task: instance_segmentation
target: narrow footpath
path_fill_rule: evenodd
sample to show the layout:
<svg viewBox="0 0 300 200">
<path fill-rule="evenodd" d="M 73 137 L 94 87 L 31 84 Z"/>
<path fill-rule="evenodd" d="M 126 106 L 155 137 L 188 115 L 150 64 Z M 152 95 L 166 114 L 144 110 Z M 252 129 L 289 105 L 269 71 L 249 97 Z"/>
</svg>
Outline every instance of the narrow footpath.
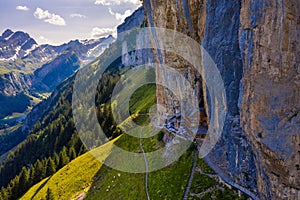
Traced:
<svg viewBox="0 0 300 200">
<path fill-rule="evenodd" d="M 193 163 L 189 179 L 186 187 L 184 192 L 183 199 L 183 200 L 187 200 L 189 195 L 190 190 L 194 175 L 197 163 L 197 152 L 198 152 L 196 149 L 194 150 Z"/>
<path fill-rule="evenodd" d="M 140 147 L 143 153 L 145 164 L 145 188 L 147 199 L 148 200 L 150 200 L 150 197 L 148 189 L 148 174 L 149 172 L 148 167 L 148 163 L 145 151 L 144 151 L 142 143 L 142 139 L 141 134 L 142 130 L 141 129 L 140 136 Z"/>
<path fill-rule="evenodd" d="M 249 190 L 237 184 L 233 181 L 232 181 L 230 177 L 226 174 L 217 166 L 212 162 L 208 156 L 204 157 L 205 162 L 212 168 L 223 181 L 230 185 L 234 188 L 245 194 L 254 200 L 259 200 L 259 197 Z"/>
</svg>

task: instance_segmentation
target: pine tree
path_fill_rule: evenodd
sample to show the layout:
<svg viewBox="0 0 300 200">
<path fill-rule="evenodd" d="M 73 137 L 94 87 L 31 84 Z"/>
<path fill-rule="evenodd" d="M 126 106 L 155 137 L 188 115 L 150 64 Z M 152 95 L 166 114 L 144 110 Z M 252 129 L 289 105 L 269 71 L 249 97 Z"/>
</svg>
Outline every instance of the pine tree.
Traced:
<svg viewBox="0 0 300 200">
<path fill-rule="evenodd" d="M 66 147 L 63 147 L 63 148 L 59 155 L 59 168 L 61 168 L 66 165 L 69 161 L 69 158 L 67 154 L 67 150 Z"/>
<path fill-rule="evenodd" d="M 59 168 L 59 157 L 57 153 L 54 153 L 53 159 L 55 163 L 56 169 L 57 171 Z"/>
<path fill-rule="evenodd" d="M 29 187 L 30 186 L 29 183 L 30 178 L 29 175 L 30 172 L 29 171 L 26 167 L 23 167 L 21 172 L 20 175 L 19 182 L 19 186 L 18 184 L 20 194 L 23 194 Z"/>
<path fill-rule="evenodd" d="M 34 184 L 35 173 L 35 169 L 33 165 L 31 165 L 30 168 L 30 174 L 29 178 L 30 176 L 29 184 L 32 185 Z"/>
<path fill-rule="evenodd" d="M 56 168 L 55 163 L 52 158 L 48 158 L 47 162 L 46 175 L 47 177 L 52 175 L 56 172 Z"/>
<path fill-rule="evenodd" d="M 72 160 L 76 158 L 76 153 L 74 147 L 71 147 L 69 150 L 69 156 L 70 160 Z"/>
<path fill-rule="evenodd" d="M 17 175 L 9 184 L 8 188 L 10 199 L 18 199 L 19 195 L 20 197 L 19 186 L 18 188 L 19 182 L 19 176 Z"/>
<path fill-rule="evenodd" d="M 79 150 L 78 156 L 79 155 L 81 155 L 85 153 L 86 151 L 86 149 L 84 145 L 82 144 Z"/>
<path fill-rule="evenodd" d="M 46 172 L 45 167 L 44 167 L 42 162 L 40 160 L 36 160 L 38 161 L 35 164 L 35 174 L 34 183 L 38 183 L 40 181 L 44 178 L 45 178 Z"/>
<path fill-rule="evenodd" d="M 3 200 L 9 199 L 9 194 L 8 196 L 7 188 L 6 190 L 3 186 L 1 189 L 0 197 L 2 197 L 0 199 Z"/>
</svg>

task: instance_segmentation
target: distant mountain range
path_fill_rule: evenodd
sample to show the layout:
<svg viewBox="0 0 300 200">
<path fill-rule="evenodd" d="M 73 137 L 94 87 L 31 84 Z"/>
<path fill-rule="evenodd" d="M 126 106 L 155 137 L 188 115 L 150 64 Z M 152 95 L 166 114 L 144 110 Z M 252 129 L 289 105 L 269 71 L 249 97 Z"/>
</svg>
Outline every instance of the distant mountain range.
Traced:
<svg viewBox="0 0 300 200">
<path fill-rule="evenodd" d="M 41 63 L 45 63 L 50 61 L 64 51 L 68 49 L 72 49 L 80 59 L 82 63 L 86 63 L 92 61 L 102 53 L 105 48 L 115 40 L 113 36 L 109 36 L 104 38 L 97 39 L 77 40 L 73 40 L 67 43 L 57 46 L 50 45 L 48 44 L 38 45 L 34 39 L 30 37 L 30 35 L 21 31 L 14 32 L 10 29 L 6 29 L 0 37 L 0 61 L 3 66 L 4 67 L 9 70 L 16 69 L 28 71 L 31 69 L 39 68 Z M 19 61 L 19 63 L 11 63 L 14 61 Z"/>
<path fill-rule="evenodd" d="M 47 44 L 39 45 L 37 43 L 30 35 L 21 31 L 14 32 L 7 28 L 0 37 L 0 102 L 1 106 L 0 111 L 0 119 L 1 119 L 15 112 L 22 113 L 26 111 L 28 107 L 35 104 L 45 97 L 44 93 L 49 93 L 60 83 L 75 72 L 80 67 L 96 59 L 115 39 L 114 37 L 110 36 L 98 39 L 74 40 L 59 46 L 55 46 Z M 14 99 L 18 99 L 17 104 L 13 106 L 11 102 L 15 102 Z"/>
</svg>

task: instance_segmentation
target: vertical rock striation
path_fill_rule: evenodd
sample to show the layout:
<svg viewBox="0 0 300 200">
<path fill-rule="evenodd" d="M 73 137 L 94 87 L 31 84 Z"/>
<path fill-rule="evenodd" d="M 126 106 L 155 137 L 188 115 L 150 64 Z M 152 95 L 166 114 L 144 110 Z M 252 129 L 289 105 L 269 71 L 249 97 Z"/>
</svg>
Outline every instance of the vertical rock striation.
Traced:
<svg viewBox="0 0 300 200">
<path fill-rule="evenodd" d="M 241 106 L 243 127 L 249 139 L 255 150 L 255 158 L 258 171 L 258 177 L 257 182 L 260 193 L 265 194 L 264 198 L 277 199 L 300 199 L 300 150 L 300 69 L 299 65 L 300 57 L 300 47 L 299 43 L 300 27 L 300 6 L 299 1 L 295 0 L 269 1 L 242 1 L 241 17 L 240 40 L 240 46 L 243 54 L 244 74 L 243 102 Z"/>
<path fill-rule="evenodd" d="M 221 139 L 209 156 L 213 162 L 224 170 L 228 171 L 234 181 L 256 192 L 256 185 L 255 181 L 256 177 L 256 169 L 253 158 L 252 148 L 240 125 L 240 112 L 239 108 L 240 88 L 240 82 L 242 78 L 243 68 L 241 54 L 239 47 L 239 39 L 240 13 L 241 3 L 235 0 L 221 1 L 216 0 L 206 1 L 206 16 L 205 33 L 203 46 L 213 58 L 219 69 L 223 79 L 226 91 L 228 112 L 223 132 Z"/>
<path fill-rule="evenodd" d="M 217 65 L 223 79 L 226 91 L 228 112 L 222 137 L 212 152 L 208 156 L 210 160 L 230 176 L 232 180 L 258 194 L 261 199 L 273 199 L 296 198 L 300 193 L 299 141 L 300 125 L 300 83 L 299 52 L 300 20 L 299 16 L 300 10 L 298 0 L 280 1 L 256 0 L 246 1 L 226 0 L 228 1 L 206 0 L 144 0 L 144 6 L 149 26 L 153 26 L 172 29 L 190 36 L 205 48 Z M 157 63 L 165 63 L 183 74 L 198 92 L 199 97 L 205 101 L 198 105 L 204 106 L 209 115 L 209 100 L 206 94 L 205 83 L 188 62 L 177 55 L 156 50 L 154 53 Z M 174 98 L 170 92 L 162 87 L 157 86 L 157 102 L 166 108 L 166 113 L 170 113 L 178 105 L 169 100 Z M 163 77 L 158 71 L 157 75 L 158 83 L 169 77 Z M 196 77 L 199 82 L 194 82 Z"/>
<path fill-rule="evenodd" d="M 214 1 L 206 2 L 202 0 L 195 0 L 187 1 L 177 0 L 175 4 L 172 0 L 166 1 L 151 0 L 143 2 L 147 12 L 149 23 L 153 26 L 161 27 L 175 30 L 182 33 L 186 34 L 194 39 L 205 48 L 215 61 L 220 71 L 225 84 L 226 90 L 228 109 L 228 114 L 222 138 L 214 150 L 209 156 L 216 165 L 230 173 L 231 177 L 244 186 L 249 188 L 255 191 L 256 185 L 255 181 L 256 177 L 256 172 L 251 148 L 245 135 L 239 125 L 240 119 L 238 104 L 239 94 L 239 87 L 242 76 L 242 60 L 240 54 L 238 41 L 239 25 L 239 13 L 240 3 L 235 1 L 228 1 L 224 2 Z M 206 91 L 202 89 L 205 84 L 190 64 L 178 56 L 162 52 L 163 62 L 174 68 L 185 76 L 190 83 L 194 83 L 193 87 L 199 94 L 200 99 L 206 99 Z M 170 99 L 174 98 L 170 92 L 161 87 L 157 87 L 157 95 L 158 103 L 165 106 L 167 114 L 171 113 L 174 107 L 176 107 Z M 161 77 L 159 72 L 156 78 L 165 79 L 169 77 Z M 204 102 L 199 102 L 200 107 L 206 102 L 207 105 L 209 99 Z M 195 77 L 200 80 L 194 84 Z M 208 111 L 209 104 L 206 108 Z"/>
</svg>

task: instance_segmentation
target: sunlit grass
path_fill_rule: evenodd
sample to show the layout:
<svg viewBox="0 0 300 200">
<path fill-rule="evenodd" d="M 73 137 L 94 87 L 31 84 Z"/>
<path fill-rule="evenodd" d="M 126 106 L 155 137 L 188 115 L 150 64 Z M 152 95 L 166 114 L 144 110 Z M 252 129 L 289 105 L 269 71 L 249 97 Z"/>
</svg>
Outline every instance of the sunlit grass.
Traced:
<svg viewBox="0 0 300 200">
<path fill-rule="evenodd" d="M 50 188 L 56 198 L 60 200 L 67 199 L 71 199 L 71 197 L 75 197 L 80 194 L 88 191 L 93 181 L 95 181 L 94 177 L 103 165 L 98 161 L 104 159 L 109 155 L 114 142 L 120 138 L 116 138 L 116 139 L 105 144 L 100 147 L 89 152 L 77 158 L 61 169 L 56 173 L 52 176 L 45 179 L 40 182 L 32 187 L 21 199 L 26 200 L 30 199 L 34 199 L 39 200 L 45 198 L 48 188 Z M 97 154 L 97 159 L 91 154 Z"/>
</svg>

